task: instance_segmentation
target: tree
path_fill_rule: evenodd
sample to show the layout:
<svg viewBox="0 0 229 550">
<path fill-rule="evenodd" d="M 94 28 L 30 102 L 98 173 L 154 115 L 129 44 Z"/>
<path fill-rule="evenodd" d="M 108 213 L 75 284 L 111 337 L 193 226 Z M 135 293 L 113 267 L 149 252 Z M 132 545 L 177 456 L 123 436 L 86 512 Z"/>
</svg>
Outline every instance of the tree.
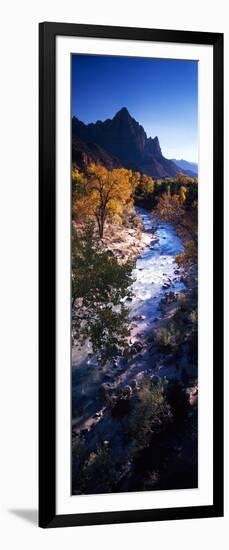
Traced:
<svg viewBox="0 0 229 550">
<path fill-rule="evenodd" d="M 193 216 L 187 215 L 184 204 L 184 197 L 185 193 L 182 191 L 180 195 L 176 195 L 168 196 L 167 194 L 163 194 L 158 204 L 156 209 L 160 217 L 166 221 L 172 223 L 183 233 L 186 238 L 190 237 L 196 247 L 198 243 L 197 238 L 197 232 L 196 221 Z"/>
<path fill-rule="evenodd" d="M 179 193 L 181 202 L 184 203 L 186 200 L 186 195 L 188 190 L 186 186 L 182 185 L 181 185 L 179 189 Z"/>
<path fill-rule="evenodd" d="M 187 209 L 191 210 L 195 209 L 197 212 L 198 202 L 198 185 L 197 183 L 193 183 L 193 184 L 188 185 L 188 189 L 187 191 L 185 204 Z"/>
<path fill-rule="evenodd" d="M 113 485 L 116 481 L 117 473 L 114 466 L 114 460 L 112 460 L 111 452 L 110 448 L 103 445 L 92 451 L 89 454 L 81 463 L 74 481 L 74 494 L 94 494 L 104 492 L 111 492 Z"/>
<path fill-rule="evenodd" d="M 140 172 L 132 172 L 132 174 L 130 178 L 130 179 L 131 184 L 132 188 L 133 193 L 137 187 L 138 188 L 141 178 L 141 176 Z"/>
<path fill-rule="evenodd" d="M 98 354 L 99 361 L 103 364 L 118 352 L 123 354 L 127 349 L 129 332 L 128 309 L 125 305 L 123 299 L 131 295 L 130 286 L 132 282 L 131 275 L 134 263 L 130 262 L 120 265 L 110 250 L 104 251 L 93 238 L 93 226 L 89 225 L 82 234 L 78 236 L 73 226 L 72 249 L 72 324 L 73 340 L 77 345 L 88 338 L 92 346 L 93 352 Z"/>
<path fill-rule="evenodd" d="M 186 265 L 184 266 L 190 265 L 190 266 L 197 262 L 198 256 L 198 250 L 196 245 L 197 244 L 192 241 L 194 240 L 190 240 L 186 242 L 184 252 L 176 256 L 176 261 L 178 265 Z"/>
<path fill-rule="evenodd" d="M 132 186 L 131 182 L 132 172 L 123 168 L 119 169 L 114 169 L 110 171 L 106 168 L 102 166 L 91 164 L 88 167 L 84 184 L 84 194 L 75 201 L 73 209 L 75 219 L 82 217 L 91 218 L 95 218 L 97 223 L 99 235 L 102 240 L 103 236 L 105 223 L 108 218 L 116 222 L 121 221 L 121 213 L 126 205 L 133 205 L 132 192 Z"/>
<path fill-rule="evenodd" d="M 156 209 L 160 217 L 161 218 L 175 225 L 178 232 L 183 238 L 184 242 L 184 252 L 176 256 L 176 260 L 179 265 L 189 266 L 190 267 L 197 264 L 198 254 L 197 216 L 197 203 L 193 202 L 191 210 L 189 204 L 186 205 L 187 191 L 185 187 L 181 186 L 179 195 L 175 194 L 171 196 L 165 194 L 161 197 Z"/>
<path fill-rule="evenodd" d="M 176 176 L 175 181 L 180 182 L 178 183 L 188 184 L 197 183 L 197 178 L 192 177 L 182 173 L 177 173 Z"/>
<path fill-rule="evenodd" d="M 82 197 L 85 193 L 85 183 L 86 183 L 85 179 L 85 175 L 81 172 L 74 166 L 73 165 L 72 172 L 72 200 L 73 204 L 78 199 Z"/>
<path fill-rule="evenodd" d="M 154 183 L 151 177 L 143 174 L 143 175 L 141 178 L 140 183 L 142 194 L 143 194 L 145 198 L 154 191 Z"/>
</svg>

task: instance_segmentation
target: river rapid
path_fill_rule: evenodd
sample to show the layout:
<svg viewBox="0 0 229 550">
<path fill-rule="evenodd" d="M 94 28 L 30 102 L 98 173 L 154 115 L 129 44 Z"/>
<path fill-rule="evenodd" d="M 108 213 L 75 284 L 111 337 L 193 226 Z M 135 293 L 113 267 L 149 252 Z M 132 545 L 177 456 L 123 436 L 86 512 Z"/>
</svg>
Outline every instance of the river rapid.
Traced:
<svg viewBox="0 0 229 550">
<path fill-rule="evenodd" d="M 182 241 L 177 235 L 171 224 L 156 220 L 153 214 L 145 209 L 136 207 L 137 214 L 141 217 L 145 231 L 149 237 L 149 243 L 136 261 L 136 266 L 132 274 L 134 281 L 132 287 L 133 297 L 127 304 L 129 308 L 129 317 L 134 326 L 131 331 L 130 345 L 143 340 L 145 335 L 160 323 L 160 303 L 164 296 L 170 292 L 180 292 L 184 287 L 176 261 L 176 256 L 183 251 Z M 129 384 L 132 380 L 148 370 L 149 356 L 148 351 L 144 350 L 127 364 L 123 358 L 119 358 L 104 369 L 99 368 L 95 357 L 88 357 L 89 343 L 80 350 L 73 347 L 72 354 L 72 405 L 73 428 L 78 431 L 85 429 L 90 429 L 95 421 L 95 415 L 101 405 L 96 397 L 102 384 Z"/>
<path fill-rule="evenodd" d="M 183 284 L 178 276 L 178 268 L 175 257 L 183 251 L 183 246 L 181 240 L 177 235 L 171 224 L 162 222 L 156 222 L 154 215 L 145 209 L 136 207 L 136 211 L 141 218 L 146 232 L 153 235 L 153 239 L 150 244 L 137 260 L 136 267 L 133 271 L 133 299 L 130 308 L 130 319 L 137 315 L 143 315 L 147 323 L 152 323 L 154 318 L 158 312 L 158 307 L 163 296 L 168 289 L 175 292 L 183 289 Z"/>
</svg>

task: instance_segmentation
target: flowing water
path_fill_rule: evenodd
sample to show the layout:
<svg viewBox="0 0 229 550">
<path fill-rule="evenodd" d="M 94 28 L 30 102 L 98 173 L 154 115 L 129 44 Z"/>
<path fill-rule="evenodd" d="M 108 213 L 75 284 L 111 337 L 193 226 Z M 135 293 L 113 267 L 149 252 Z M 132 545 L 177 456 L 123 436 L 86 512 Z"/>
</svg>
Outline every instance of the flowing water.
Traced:
<svg viewBox="0 0 229 550">
<path fill-rule="evenodd" d="M 181 253 L 183 249 L 182 243 L 171 224 L 156 221 L 153 215 L 145 209 L 136 207 L 136 211 L 142 220 L 145 232 L 152 236 L 152 240 L 137 260 L 133 275 L 134 281 L 132 287 L 133 295 L 132 300 L 128 303 L 130 320 L 134 322 L 135 326 L 131 332 L 132 343 L 139 339 L 140 335 L 149 332 L 158 321 L 160 314 L 159 306 L 162 298 L 169 292 L 176 292 L 182 290 L 184 286 L 181 280 L 180 273 L 175 259 L 177 254 Z M 96 396 L 102 383 L 115 383 L 118 378 L 121 383 L 128 383 L 135 376 L 147 367 L 147 354 L 143 354 L 143 357 L 135 359 L 130 366 L 125 365 L 120 357 L 117 364 L 105 370 L 99 369 L 95 357 L 88 358 L 89 345 L 87 344 L 80 352 L 75 347 L 72 354 L 72 365 L 73 369 L 72 380 L 73 414 L 73 424 L 77 429 L 88 428 L 92 422 L 92 418 L 98 407 Z"/>
<path fill-rule="evenodd" d="M 158 306 L 162 297 L 168 290 L 177 291 L 183 289 L 183 284 L 179 279 L 178 267 L 176 263 L 175 257 L 184 250 L 181 240 L 177 235 L 171 224 L 159 222 L 157 225 L 153 214 L 142 208 L 136 208 L 138 214 L 141 218 L 144 225 L 145 232 L 154 233 L 154 239 L 151 244 L 138 259 L 136 263 L 136 267 L 133 271 L 133 277 L 135 281 L 133 285 L 133 291 L 134 297 L 130 309 L 130 317 L 141 315 L 145 316 L 147 321 L 151 322 L 158 311 Z"/>
</svg>

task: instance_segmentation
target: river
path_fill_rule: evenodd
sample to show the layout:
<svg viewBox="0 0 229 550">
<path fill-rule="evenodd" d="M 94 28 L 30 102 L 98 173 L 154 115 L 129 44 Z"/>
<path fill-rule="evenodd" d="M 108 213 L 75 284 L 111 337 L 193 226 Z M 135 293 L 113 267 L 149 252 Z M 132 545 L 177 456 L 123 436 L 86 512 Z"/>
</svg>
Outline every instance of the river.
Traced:
<svg viewBox="0 0 229 550">
<path fill-rule="evenodd" d="M 144 338 L 144 335 L 160 323 L 160 301 L 169 292 L 177 292 L 183 289 L 184 285 L 176 261 L 176 255 L 183 251 L 182 243 L 171 224 L 156 221 L 152 213 L 142 208 L 136 207 L 136 211 L 142 220 L 145 232 L 152 236 L 152 240 L 137 260 L 133 275 L 134 281 L 132 287 L 133 295 L 132 300 L 128 303 L 130 320 L 136 325 L 131 332 L 131 345 Z M 78 430 L 90 428 L 96 420 L 93 418 L 99 406 L 99 401 L 95 398 L 102 383 L 117 384 L 128 384 L 134 378 L 139 375 L 147 369 L 148 352 L 147 350 L 135 357 L 128 365 L 120 358 L 106 369 L 99 369 L 95 357 L 88 358 L 87 351 L 87 346 L 80 352 L 75 347 L 72 354 L 72 367 L 73 427 Z"/>
<path fill-rule="evenodd" d="M 136 267 L 133 271 L 133 278 L 135 281 L 133 285 L 133 299 L 130 309 L 130 317 L 141 315 L 145 316 L 147 322 L 151 322 L 158 312 L 158 307 L 162 297 L 168 289 L 175 292 L 181 290 L 184 286 L 180 279 L 176 262 L 175 257 L 183 251 L 183 246 L 181 240 L 177 235 L 171 224 L 162 222 L 156 222 L 154 215 L 147 210 L 137 207 L 136 211 L 141 218 L 146 232 L 153 233 L 154 239 L 151 244 L 141 255 L 137 260 Z"/>
</svg>

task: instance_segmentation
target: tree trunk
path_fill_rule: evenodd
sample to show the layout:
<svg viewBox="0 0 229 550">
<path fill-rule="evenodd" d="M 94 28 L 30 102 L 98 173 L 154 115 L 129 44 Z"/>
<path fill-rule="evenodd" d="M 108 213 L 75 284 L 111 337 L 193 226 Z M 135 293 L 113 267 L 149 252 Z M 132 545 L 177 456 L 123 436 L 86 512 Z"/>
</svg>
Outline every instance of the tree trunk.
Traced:
<svg viewBox="0 0 229 550">
<path fill-rule="evenodd" d="M 103 238 L 104 228 L 104 222 L 102 219 L 100 223 L 99 235 L 101 239 Z"/>
<path fill-rule="evenodd" d="M 100 238 L 102 239 L 103 237 L 105 222 L 105 213 L 102 213 L 100 218 L 99 231 Z"/>
</svg>

